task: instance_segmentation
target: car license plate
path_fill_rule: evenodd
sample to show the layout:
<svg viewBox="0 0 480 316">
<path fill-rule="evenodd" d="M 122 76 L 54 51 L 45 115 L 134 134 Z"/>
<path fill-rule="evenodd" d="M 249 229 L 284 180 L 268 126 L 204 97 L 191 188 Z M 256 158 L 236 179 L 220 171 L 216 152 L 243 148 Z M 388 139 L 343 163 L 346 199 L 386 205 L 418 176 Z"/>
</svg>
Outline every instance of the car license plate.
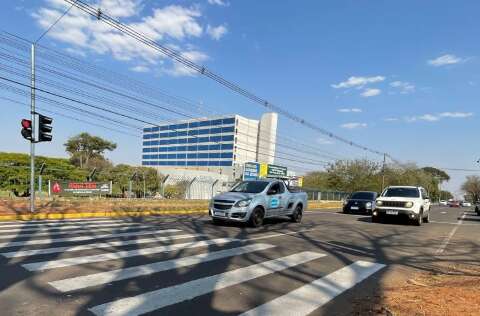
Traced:
<svg viewBox="0 0 480 316">
<path fill-rule="evenodd" d="M 398 215 L 398 211 L 396 210 L 387 210 L 386 213 L 388 215 Z"/>
<path fill-rule="evenodd" d="M 225 212 L 222 212 L 216 211 L 215 210 L 214 215 L 221 216 L 225 216 Z"/>
<path fill-rule="evenodd" d="M 359 210 L 359 207 L 357 206 L 351 206 L 350 209 L 353 210 Z"/>
</svg>

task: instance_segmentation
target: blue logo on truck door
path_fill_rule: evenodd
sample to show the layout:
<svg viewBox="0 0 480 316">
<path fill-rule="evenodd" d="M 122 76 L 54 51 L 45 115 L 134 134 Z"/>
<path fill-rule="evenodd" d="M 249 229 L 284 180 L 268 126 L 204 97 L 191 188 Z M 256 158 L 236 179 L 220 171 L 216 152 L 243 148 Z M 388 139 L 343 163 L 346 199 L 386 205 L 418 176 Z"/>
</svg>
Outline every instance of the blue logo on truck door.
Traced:
<svg viewBox="0 0 480 316">
<path fill-rule="evenodd" d="M 279 206 L 279 199 L 277 198 L 271 198 L 270 201 L 270 208 L 278 208 Z"/>
</svg>

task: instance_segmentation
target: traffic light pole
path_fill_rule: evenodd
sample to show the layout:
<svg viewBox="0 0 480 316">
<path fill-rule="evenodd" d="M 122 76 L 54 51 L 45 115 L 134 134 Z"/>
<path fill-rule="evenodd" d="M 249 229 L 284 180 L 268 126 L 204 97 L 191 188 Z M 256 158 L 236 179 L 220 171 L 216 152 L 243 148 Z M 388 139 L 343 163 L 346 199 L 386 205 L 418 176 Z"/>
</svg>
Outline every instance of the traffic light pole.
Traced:
<svg viewBox="0 0 480 316">
<path fill-rule="evenodd" d="M 35 112 L 35 44 L 32 44 L 31 47 L 31 112 L 32 134 L 32 138 L 30 144 L 30 185 L 30 210 L 32 213 L 35 212 L 35 145 L 36 135 L 35 131 L 36 126 L 35 117 L 36 117 Z"/>
</svg>

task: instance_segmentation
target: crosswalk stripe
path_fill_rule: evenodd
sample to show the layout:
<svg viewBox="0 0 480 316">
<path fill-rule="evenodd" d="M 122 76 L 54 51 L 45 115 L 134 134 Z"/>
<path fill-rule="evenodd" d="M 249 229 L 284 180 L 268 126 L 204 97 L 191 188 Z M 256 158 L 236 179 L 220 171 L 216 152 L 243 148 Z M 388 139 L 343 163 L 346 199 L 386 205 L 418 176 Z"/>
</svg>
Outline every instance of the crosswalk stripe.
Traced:
<svg viewBox="0 0 480 316">
<path fill-rule="evenodd" d="M 181 239 L 194 238 L 207 236 L 204 234 L 183 234 L 185 235 L 164 236 L 130 240 L 125 240 L 93 243 L 84 245 L 70 246 L 59 247 L 40 249 L 28 250 L 16 251 L 1 253 L 0 255 L 9 258 L 31 256 L 49 254 L 63 252 L 68 252 L 101 248 L 106 248 L 118 246 L 137 245 L 148 243 L 158 242 L 163 241 L 171 241 Z"/>
<path fill-rule="evenodd" d="M 0 235 L 0 239 L 24 238 L 27 237 L 52 236 L 79 233 L 91 233 L 93 229 L 100 231 L 105 231 L 113 229 L 120 227 L 125 226 L 131 229 L 135 229 L 152 228 L 152 226 L 148 225 L 142 225 L 136 224 L 134 225 L 126 223 L 120 223 L 118 224 L 111 224 L 107 226 L 103 226 L 85 227 L 82 229 L 77 228 L 76 230 L 70 231 L 49 231 L 45 232 L 31 233 L 8 235 Z"/>
<path fill-rule="evenodd" d="M 293 315 L 297 316 L 304 315 L 308 315 L 340 294 L 359 283 L 374 273 L 386 266 L 381 264 L 363 261 L 357 261 L 352 264 L 342 268 L 322 278 L 316 280 L 295 290 L 257 307 L 240 315 L 243 316 L 258 316 L 263 315 L 288 316 Z"/>
<path fill-rule="evenodd" d="M 231 238 L 220 238 L 209 240 L 197 241 L 186 243 L 152 247 L 127 251 L 120 251 L 96 255 L 77 257 L 46 261 L 25 264 L 21 265 L 26 269 L 32 271 L 44 270 L 56 268 L 72 266 L 82 264 L 112 260 L 123 258 L 169 252 L 182 249 L 202 247 L 211 245 L 222 244 L 241 240 L 237 239 Z"/>
<path fill-rule="evenodd" d="M 252 252 L 265 250 L 275 247 L 274 245 L 258 243 L 241 247 L 206 253 L 175 259 L 121 269 L 98 273 L 51 282 L 48 283 L 61 292 L 69 292 L 89 287 L 96 286 L 113 282 L 151 274 L 169 270 L 208 262 L 224 258 L 236 256 Z"/>
<path fill-rule="evenodd" d="M 205 294 L 267 275 L 295 266 L 326 256 L 325 254 L 312 252 L 307 251 L 245 267 L 234 270 L 195 280 L 181 284 L 157 290 L 107 303 L 88 309 L 96 315 L 128 315 L 130 316 L 144 314 L 167 306 L 185 301 Z"/>
<path fill-rule="evenodd" d="M 0 243 L 0 248 L 37 245 L 40 245 L 56 243 L 72 242 L 92 240 L 93 239 L 100 239 L 113 238 L 124 237 L 141 236 L 158 234 L 169 233 L 174 233 L 182 231 L 178 229 L 166 229 L 164 230 L 149 231 L 139 232 L 122 232 L 110 234 L 79 236 L 74 237 L 54 238 L 39 239 L 23 241 L 18 241 L 6 242 Z M 127 228 L 120 231 L 124 231 L 132 229 L 127 227 Z"/>
<path fill-rule="evenodd" d="M 19 225 L 39 225 L 53 223 L 63 223 L 67 224 L 69 223 L 96 222 L 106 220 L 115 220 L 110 217 L 101 217 L 97 218 L 88 218 L 68 219 L 46 220 L 38 220 L 18 221 L 14 221 L 4 224 L 0 225 L 0 228 L 5 227 L 13 227 Z M 116 220 L 121 221 L 123 219 L 118 219 Z"/>
<path fill-rule="evenodd" d="M 24 223 L 19 223 L 15 222 L 15 224 L 8 224 L 0 225 L 0 230 L 6 228 L 21 228 L 26 227 L 24 228 L 37 227 L 58 227 L 62 226 L 81 225 L 94 225 L 100 223 L 108 223 L 127 222 L 127 221 L 116 219 L 103 219 L 105 220 L 92 221 L 72 222 L 74 221 L 64 222 L 50 222 L 42 223 L 44 222 L 28 223 L 30 222 Z"/>
<path fill-rule="evenodd" d="M 48 224 L 40 226 L 31 227 L 27 226 L 23 228 L 4 229 L 0 229 L 0 233 L 5 233 L 26 232 L 32 232 L 39 231 L 37 232 L 52 230 L 72 230 L 80 228 L 91 228 L 92 226 L 97 227 L 110 226 L 118 224 L 119 225 L 124 224 L 139 225 L 139 223 L 129 222 L 110 221 L 101 221 L 93 223 L 81 223 L 76 225 L 72 224 L 64 225 L 52 224 Z"/>
<path fill-rule="evenodd" d="M 463 217 L 464 221 L 465 219 L 468 220 L 476 220 L 480 221 L 480 216 L 476 215 L 464 215 Z"/>
</svg>

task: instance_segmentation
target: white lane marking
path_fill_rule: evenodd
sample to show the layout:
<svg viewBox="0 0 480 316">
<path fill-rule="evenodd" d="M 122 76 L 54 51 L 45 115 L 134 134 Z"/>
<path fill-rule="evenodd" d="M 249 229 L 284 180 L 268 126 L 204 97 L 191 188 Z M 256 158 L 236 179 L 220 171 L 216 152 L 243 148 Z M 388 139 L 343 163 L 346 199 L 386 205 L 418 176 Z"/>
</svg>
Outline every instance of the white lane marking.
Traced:
<svg viewBox="0 0 480 316">
<path fill-rule="evenodd" d="M 117 219 L 109 219 L 107 220 L 90 221 L 86 222 L 68 222 L 42 223 L 41 222 L 37 223 L 10 224 L 0 225 L 0 229 L 7 228 L 17 228 L 28 227 L 26 228 L 35 227 L 41 227 L 39 228 L 48 227 L 59 227 L 77 225 L 93 225 L 105 223 L 119 223 L 117 222 L 131 223 L 126 221 Z"/>
<path fill-rule="evenodd" d="M 462 223 L 465 216 L 465 214 L 463 214 L 457 223 L 457 225 L 453 228 L 449 234 L 444 240 L 441 245 L 437 250 L 436 253 L 437 255 L 442 254 L 448 245 L 450 241 Z"/>
<path fill-rule="evenodd" d="M 63 252 L 68 252 L 101 248 L 106 248 L 118 246 L 136 245 L 165 241 L 171 241 L 181 239 L 203 237 L 207 236 L 204 234 L 186 234 L 182 235 L 179 235 L 156 237 L 127 240 L 114 241 L 93 243 L 84 245 L 71 246 L 59 247 L 40 249 L 30 250 L 16 251 L 0 253 L 0 255 L 9 258 L 31 256 L 49 254 Z"/>
<path fill-rule="evenodd" d="M 110 217 L 99 217 L 97 218 L 87 218 L 69 219 L 47 220 L 32 220 L 18 221 L 14 221 L 10 222 L 7 224 L 0 225 L 0 227 L 5 227 L 10 226 L 34 224 L 56 223 L 73 223 L 80 222 L 78 223 L 87 222 L 91 222 L 107 220 L 114 220 Z M 122 219 L 116 219 L 119 220 L 124 220 Z"/>
<path fill-rule="evenodd" d="M 443 214 L 447 214 L 447 212 L 445 211 L 443 211 L 439 213 Z"/>
<path fill-rule="evenodd" d="M 454 225 L 458 225 L 458 222 L 450 222 L 438 221 L 434 221 L 430 220 L 429 223 L 442 224 Z M 472 224 L 466 223 L 462 223 L 462 226 L 477 226 L 480 224 Z"/>
<path fill-rule="evenodd" d="M 0 233 L 31 232 L 40 232 L 52 230 L 72 230 L 80 228 L 102 227 L 105 226 L 113 226 L 119 224 L 124 224 L 139 225 L 139 223 L 120 221 L 117 220 L 113 221 L 101 221 L 94 223 L 84 223 L 63 225 L 53 224 L 49 224 L 40 226 L 36 225 L 35 227 L 25 226 L 25 228 L 1 229 L 0 228 Z"/>
<path fill-rule="evenodd" d="M 470 220 L 476 220 L 480 221 L 480 216 L 476 215 L 472 215 L 474 216 L 465 214 L 463 215 L 463 219 Z"/>
<path fill-rule="evenodd" d="M 268 249 L 275 247 L 274 245 L 258 243 L 241 247 L 206 253 L 175 259 L 121 269 L 98 273 L 61 280 L 48 283 L 61 292 L 69 292 L 89 287 L 96 286 L 113 282 L 151 274 L 183 267 L 195 265 L 225 258 Z"/>
<path fill-rule="evenodd" d="M 307 251 L 245 267 L 215 275 L 195 280 L 174 286 L 161 289 L 99 305 L 88 309 L 96 315 L 139 315 L 181 302 L 218 290 L 245 282 L 314 260 L 326 256 L 325 254 L 312 252 Z"/>
<path fill-rule="evenodd" d="M 51 231 L 35 233 L 18 234 L 10 235 L 0 235 L 0 239 L 24 238 L 26 237 L 49 236 L 65 235 L 69 234 L 80 233 L 91 233 L 95 231 L 106 231 L 116 229 L 119 227 L 127 227 L 131 229 L 135 229 L 152 228 L 152 225 L 143 225 L 135 224 L 135 225 L 124 223 L 117 224 L 110 224 L 107 226 L 100 225 L 91 227 L 76 228 L 76 230 L 68 231 Z"/>
<path fill-rule="evenodd" d="M 182 249 L 202 247 L 212 245 L 223 244 L 236 241 L 240 241 L 239 239 L 229 238 L 219 238 L 217 239 L 196 241 L 185 243 L 137 249 L 128 251 L 120 251 L 96 255 L 76 257 L 54 260 L 50 260 L 25 264 L 21 265 L 26 269 L 30 271 L 46 270 L 56 268 L 72 266 L 82 264 L 91 263 L 130 257 L 148 255 L 174 251 Z"/>
<path fill-rule="evenodd" d="M 349 289 L 383 268 L 386 265 L 363 261 L 357 261 L 352 264 L 342 268 L 322 278 L 316 280 L 297 289 L 266 303 L 244 313 L 240 316 L 273 315 L 277 316 L 306 315 L 311 313 L 345 291 Z"/>
<path fill-rule="evenodd" d="M 256 237 L 249 237 L 243 240 L 255 240 L 266 239 L 270 238 L 286 236 L 291 235 L 298 234 L 306 232 L 314 231 L 316 229 L 304 229 L 306 230 L 294 231 L 295 232 L 279 233 L 263 235 Z"/>
<path fill-rule="evenodd" d="M 60 238 L 36 239 L 35 240 L 19 241 L 6 242 L 0 243 L 0 248 L 6 248 L 22 246 L 39 245 L 57 243 L 71 242 L 84 241 L 95 239 L 102 239 L 122 237 L 126 237 L 139 236 L 159 234 L 180 232 L 182 230 L 176 229 L 169 229 L 153 231 L 138 232 L 121 232 L 132 229 L 128 227 L 128 228 L 117 231 L 117 233 L 104 234 L 100 235 L 94 235 L 70 237 Z"/>
</svg>

